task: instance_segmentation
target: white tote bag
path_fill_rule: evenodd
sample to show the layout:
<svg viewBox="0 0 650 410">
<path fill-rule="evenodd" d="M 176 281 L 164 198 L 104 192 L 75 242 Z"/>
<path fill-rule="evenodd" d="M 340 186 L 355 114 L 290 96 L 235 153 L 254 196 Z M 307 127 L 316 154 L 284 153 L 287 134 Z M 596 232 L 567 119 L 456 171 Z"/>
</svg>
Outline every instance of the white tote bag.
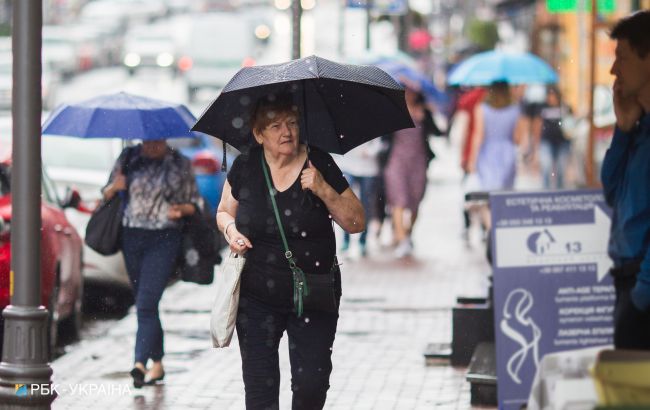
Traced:
<svg viewBox="0 0 650 410">
<path fill-rule="evenodd" d="M 213 347 L 218 348 L 229 346 L 234 330 L 238 308 L 240 288 L 240 275 L 245 262 L 245 258 L 232 252 L 222 264 L 218 273 L 215 279 L 216 285 L 216 294 L 211 313 L 211 321 L 210 325 Z"/>
</svg>

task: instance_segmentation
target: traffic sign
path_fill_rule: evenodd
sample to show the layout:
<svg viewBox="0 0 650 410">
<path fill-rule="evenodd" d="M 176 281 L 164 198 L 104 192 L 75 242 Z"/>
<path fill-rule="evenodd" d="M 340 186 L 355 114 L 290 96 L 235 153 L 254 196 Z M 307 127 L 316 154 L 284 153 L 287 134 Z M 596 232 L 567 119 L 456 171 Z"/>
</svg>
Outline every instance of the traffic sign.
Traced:
<svg viewBox="0 0 650 410">
<path fill-rule="evenodd" d="M 547 10 L 551 13 L 569 13 L 581 10 L 587 11 L 591 11 L 591 0 L 546 0 Z M 615 11 L 616 7 L 615 0 L 597 0 L 598 10 L 601 13 L 611 13 Z"/>
</svg>

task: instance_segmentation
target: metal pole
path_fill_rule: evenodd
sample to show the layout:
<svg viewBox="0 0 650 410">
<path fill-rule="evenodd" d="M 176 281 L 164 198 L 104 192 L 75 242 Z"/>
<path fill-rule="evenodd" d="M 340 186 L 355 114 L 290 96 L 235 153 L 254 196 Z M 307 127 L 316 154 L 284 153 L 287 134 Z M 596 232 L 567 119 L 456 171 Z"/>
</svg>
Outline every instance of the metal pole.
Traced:
<svg viewBox="0 0 650 410">
<path fill-rule="evenodd" d="M 302 6 L 300 0 L 293 0 L 291 5 L 292 19 L 292 59 L 299 59 L 301 56 L 301 28 Z"/>
<path fill-rule="evenodd" d="M 13 76 L 12 99 L 13 136 L 12 188 L 11 275 L 11 303 L 3 312 L 5 323 L 2 361 L 0 365 L 0 401 L 2 409 L 48 409 L 55 397 L 51 388 L 52 371 L 48 362 L 47 310 L 40 304 L 40 252 L 41 160 L 40 150 L 41 82 L 41 48 L 42 0 L 22 0 L 13 2 Z"/>
<path fill-rule="evenodd" d="M 366 0 L 366 6 L 365 4 L 366 12 L 366 30 L 365 34 L 366 36 L 365 40 L 366 40 L 365 46 L 366 50 L 370 50 L 371 46 L 371 20 L 372 18 L 371 13 L 373 5 L 373 0 Z"/>
<path fill-rule="evenodd" d="M 595 135 L 594 114 L 594 93 L 596 70 L 596 50 L 597 10 L 597 0 L 591 0 L 591 24 L 590 47 L 590 59 L 588 97 L 588 116 L 590 125 L 586 150 L 586 159 L 585 168 L 587 187 L 594 187 L 597 185 L 594 167 L 594 139 Z"/>
<path fill-rule="evenodd" d="M 345 12 L 347 4 L 347 0 L 339 0 L 338 28 L 338 37 L 337 48 L 339 56 L 343 57 L 345 53 L 344 45 L 345 29 Z"/>
</svg>

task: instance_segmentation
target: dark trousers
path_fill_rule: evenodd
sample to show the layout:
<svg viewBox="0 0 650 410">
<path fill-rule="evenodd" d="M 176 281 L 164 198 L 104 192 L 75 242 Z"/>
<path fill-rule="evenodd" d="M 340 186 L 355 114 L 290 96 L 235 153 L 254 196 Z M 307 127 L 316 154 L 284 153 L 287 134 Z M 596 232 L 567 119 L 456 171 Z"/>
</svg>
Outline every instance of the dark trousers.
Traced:
<svg viewBox="0 0 650 410">
<path fill-rule="evenodd" d="M 344 174 L 350 186 L 353 187 L 358 186 L 360 203 L 361 201 L 366 217 L 366 221 L 370 221 L 375 213 L 372 206 L 376 201 L 378 181 L 378 177 L 361 177 L 348 174 Z M 363 247 L 366 243 L 367 229 L 360 233 L 360 243 Z M 344 248 L 348 247 L 350 238 L 350 234 L 344 231 L 343 243 Z"/>
<path fill-rule="evenodd" d="M 124 228 L 122 235 L 124 259 L 131 283 L 135 299 L 138 326 L 135 347 L 135 362 L 140 362 L 146 365 L 149 358 L 155 361 L 161 360 L 164 354 L 163 339 L 163 331 L 159 316 L 158 306 L 164 290 L 176 265 L 176 260 L 181 244 L 181 232 L 177 229 L 151 230 L 132 228 Z"/>
<path fill-rule="evenodd" d="M 617 349 L 631 349 L 650 350 L 650 312 L 643 312 L 638 310 L 633 304 L 630 295 L 630 293 L 636 282 L 636 275 L 622 277 L 614 277 L 616 293 L 616 301 L 614 313 L 614 344 Z"/>
<path fill-rule="evenodd" d="M 323 408 L 329 386 L 329 378 L 332 370 L 331 353 L 339 314 L 306 311 L 299 319 L 291 309 L 274 307 L 241 295 L 236 325 L 242 359 L 243 380 L 245 387 L 246 410 L 276 410 L 280 408 L 279 403 L 280 372 L 279 365 L 279 342 L 286 329 L 288 337 L 289 353 L 291 368 L 292 410 L 315 410 Z"/>
</svg>

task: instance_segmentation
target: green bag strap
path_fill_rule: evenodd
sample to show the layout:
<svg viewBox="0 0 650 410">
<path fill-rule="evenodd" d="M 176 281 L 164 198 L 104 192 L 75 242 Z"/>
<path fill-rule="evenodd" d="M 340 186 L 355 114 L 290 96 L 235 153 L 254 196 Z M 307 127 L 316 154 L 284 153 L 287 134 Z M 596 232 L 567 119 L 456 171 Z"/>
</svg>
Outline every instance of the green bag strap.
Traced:
<svg viewBox="0 0 650 410">
<path fill-rule="evenodd" d="M 267 186 L 280 234 L 283 244 L 285 252 L 285 256 L 288 262 L 293 275 L 293 289 L 294 291 L 293 298 L 297 316 L 301 318 L 303 311 L 303 297 L 309 295 L 309 290 L 304 272 L 297 265 L 291 251 L 290 251 L 281 220 L 275 198 L 275 190 L 272 185 L 263 152 L 260 153 L 261 163 Z"/>
</svg>

